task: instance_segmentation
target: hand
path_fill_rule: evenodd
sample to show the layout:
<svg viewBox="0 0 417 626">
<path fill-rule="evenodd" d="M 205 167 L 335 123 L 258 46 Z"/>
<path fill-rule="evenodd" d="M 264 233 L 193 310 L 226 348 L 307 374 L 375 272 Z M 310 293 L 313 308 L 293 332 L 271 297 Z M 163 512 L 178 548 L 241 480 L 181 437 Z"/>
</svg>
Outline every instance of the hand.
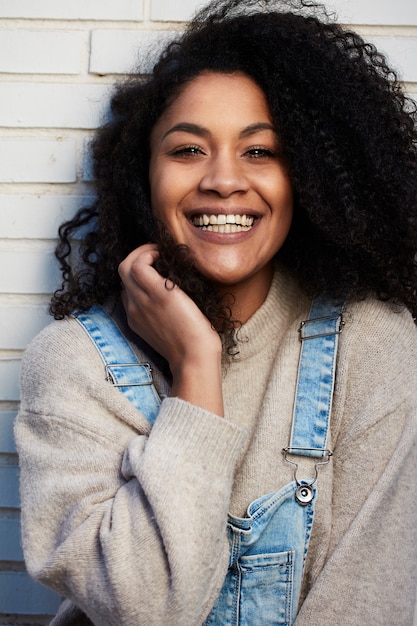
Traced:
<svg viewBox="0 0 417 626">
<path fill-rule="evenodd" d="M 159 254 L 156 244 L 146 244 L 133 251 L 119 266 L 119 273 L 123 283 L 122 298 L 130 327 L 168 361 L 173 377 L 173 394 L 197 405 L 222 415 L 223 409 L 221 386 L 221 339 L 208 320 L 189 297 L 177 286 L 170 283 L 155 270 L 153 265 Z"/>
</svg>

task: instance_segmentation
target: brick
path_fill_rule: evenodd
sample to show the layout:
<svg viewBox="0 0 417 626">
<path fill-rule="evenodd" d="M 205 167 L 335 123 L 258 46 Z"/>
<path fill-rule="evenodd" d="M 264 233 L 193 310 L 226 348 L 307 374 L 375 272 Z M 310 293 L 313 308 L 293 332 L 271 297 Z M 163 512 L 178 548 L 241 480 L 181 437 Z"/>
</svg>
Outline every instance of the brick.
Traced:
<svg viewBox="0 0 417 626">
<path fill-rule="evenodd" d="M 37 83 L 33 82 L 27 83 L 1 82 L 0 87 L 0 126 L 8 127 L 41 128 L 68 128 L 93 129 L 105 121 L 111 87 L 105 85 L 61 84 Z"/>
<path fill-rule="evenodd" d="M 178 33 L 172 31 L 118 30 L 93 30 L 91 39 L 90 72 L 101 75 L 112 74 L 123 74 L 135 71 L 145 74 L 151 71 L 159 50 Z"/>
<path fill-rule="evenodd" d="M 18 508 L 20 503 L 19 500 L 19 489 L 18 485 L 19 481 L 19 473 L 16 459 L 16 465 L 2 464 L 0 462 L 0 507 L 9 508 Z M 0 589 L 2 588 L 0 584 Z"/>
<path fill-rule="evenodd" d="M 387 55 L 389 63 L 398 73 L 400 79 L 406 82 L 417 82 L 417 37 L 397 36 L 399 37 L 376 36 L 367 38 L 374 43 L 380 51 Z"/>
<path fill-rule="evenodd" d="M 0 357 L 0 378 L 1 382 L 0 389 L 0 401 L 18 401 L 20 397 L 19 381 L 20 369 L 20 359 L 11 357 Z M 1 491 L 0 494 L 0 506 L 10 506 L 7 504 L 3 504 L 1 501 Z"/>
<path fill-rule="evenodd" d="M 3 304 L 0 308 L 0 349 L 7 350 L 22 350 L 26 348 L 28 344 L 40 330 L 53 320 L 47 311 L 47 305 L 31 305 Z"/>
<path fill-rule="evenodd" d="M 76 142 L 72 140 L 54 140 L 14 138 L 5 138 L 0 140 L 0 161 L 2 165 L 0 172 L 0 182 L 42 182 L 59 183 L 76 182 Z"/>
<path fill-rule="evenodd" d="M 23 561 L 23 554 L 20 537 L 20 520 L 17 518 L 0 518 L 0 561 L 19 562 Z"/>
<path fill-rule="evenodd" d="M 180 22 L 189 20 L 198 8 L 207 3 L 203 0 L 176 0 L 176 2 L 164 0 L 151 0 L 151 19 L 159 21 L 178 21 Z"/>
<path fill-rule="evenodd" d="M 15 443 L 14 439 L 13 430 L 13 426 L 16 415 L 16 411 L 0 411 L 0 453 L 11 454 L 16 453 Z M 0 555 L 0 561 L 5 559 Z M 1 540 L 0 545 L 1 547 Z"/>
<path fill-rule="evenodd" d="M 34 249 L 20 249 L 17 247 L 13 250 L 0 250 L 0 267 L 8 269 L 0 273 L 0 292 L 14 294 L 49 294 L 55 290 L 60 284 L 61 278 L 57 262 L 55 260 L 53 252 L 53 245 L 38 247 Z"/>
<path fill-rule="evenodd" d="M 64 19 L 97 20 L 141 20 L 143 17 L 143 3 L 139 0 L 119 0 L 116 2 L 103 2 L 103 0 L 71 0 L 71 2 L 65 2 L 53 0 L 13 0 L 0 0 L 0 15 L 4 18 Z"/>
<path fill-rule="evenodd" d="M 13 239 L 25 238 L 30 239 L 52 239 L 57 237 L 58 228 L 63 222 L 71 219 L 80 207 L 89 206 L 93 203 L 93 196 L 83 195 L 64 196 L 60 195 L 22 195 L 5 194 L 0 196 L 0 232 L 4 238 Z"/>
<path fill-rule="evenodd" d="M 25 30 L 9 29 L 0 31 L 0 72 L 9 73 L 64 74 L 79 74 L 81 62 L 82 38 L 83 34 L 79 31 L 73 31 L 57 30 L 53 31 L 41 30 Z"/>
<path fill-rule="evenodd" d="M 2 591 L 0 595 L 0 612 L 10 614 L 32 615 L 41 614 L 55 614 L 60 604 L 61 599 L 58 595 L 37 583 L 25 572 L 0 572 L 0 587 Z"/>
<path fill-rule="evenodd" d="M 417 25 L 417 3 L 413 0 L 380 0 L 376 3 L 371 0 L 330 0 L 325 5 L 330 9 L 335 9 L 337 13 L 339 20 L 351 24 L 384 25 Z"/>
</svg>

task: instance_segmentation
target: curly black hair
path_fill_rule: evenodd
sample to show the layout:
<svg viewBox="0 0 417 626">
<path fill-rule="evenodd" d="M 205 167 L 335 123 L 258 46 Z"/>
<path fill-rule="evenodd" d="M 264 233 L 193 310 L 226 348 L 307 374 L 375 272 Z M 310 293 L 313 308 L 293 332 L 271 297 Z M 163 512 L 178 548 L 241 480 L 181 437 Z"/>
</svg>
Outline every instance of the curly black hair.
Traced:
<svg viewBox="0 0 417 626">
<path fill-rule="evenodd" d="M 284 145 L 294 192 L 294 219 L 287 239 L 277 256 L 298 277 L 309 293 L 346 294 L 356 299 L 369 293 L 407 306 L 415 317 L 417 310 L 417 113 L 415 103 L 404 95 L 397 77 L 374 46 L 328 17 L 323 6 L 304 0 L 216 0 L 197 14 L 184 33 L 166 47 L 148 78 L 135 73 L 116 87 L 111 103 L 111 120 L 96 133 L 92 148 L 97 197 L 93 206 L 80 210 L 74 219 L 62 225 L 56 254 L 62 268 L 64 283 L 54 296 L 49 310 L 57 319 L 69 314 L 76 308 L 84 310 L 120 293 L 118 264 L 133 248 L 153 240 L 162 246 L 161 273 L 172 278 L 192 297 L 220 332 L 230 325 L 230 316 L 212 287 L 193 268 L 183 248 L 169 242 L 152 217 L 148 175 L 150 133 L 155 123 L 188 82 L 203 72 L 245 73 L 264 90 L 278 135 Z M 89 231 L 82 240 L 81 263 L 72 262 L 72 235 L 87 224 Z"/>
</svg>

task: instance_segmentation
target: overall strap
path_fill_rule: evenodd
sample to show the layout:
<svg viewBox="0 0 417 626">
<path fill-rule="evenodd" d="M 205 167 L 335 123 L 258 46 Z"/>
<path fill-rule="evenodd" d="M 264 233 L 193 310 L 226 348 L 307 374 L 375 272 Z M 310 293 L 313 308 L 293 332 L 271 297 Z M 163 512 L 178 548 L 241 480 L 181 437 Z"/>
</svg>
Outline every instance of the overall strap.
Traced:
<svg viewBox="0 0 417 626">
<path fill-rule="evenodd" d="M 120 390 L 136 408 L 153 424 L 159 411 L 160 399 L 153 383 L 152 369 L 149 363 L 138 361 L 137 357 L 118 327 L 102 307 L 96 305 L 86 312 L 75 312 L 74 317 L 81 325 L 95 345 L 104 363 L 106 379 Z"/>
<path fill-rule="evenodd" d="M 302 344 L 299 366 L 291 436 L 287 452 L 291 454 L 327 459 L 331 455 L 331 451 L 327 449 L 330 418 L 334 387 L 338 338 L 344 324 L 342 316 L 343 303 L 335 302 L 323 297 L 318 297 L 313 301 L 308 320 L 302 322 L 299 331 Z"/>
</svg>

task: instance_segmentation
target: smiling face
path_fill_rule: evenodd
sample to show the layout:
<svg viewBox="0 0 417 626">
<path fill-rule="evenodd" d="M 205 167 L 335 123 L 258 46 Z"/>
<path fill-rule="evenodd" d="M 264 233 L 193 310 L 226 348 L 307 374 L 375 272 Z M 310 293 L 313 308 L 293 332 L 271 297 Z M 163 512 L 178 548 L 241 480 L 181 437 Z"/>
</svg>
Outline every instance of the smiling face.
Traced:
<svg viewBox="0 0 417 626">
<path fill-rule="evenodd" d="M 196 267 L 203 275 L 219 287 L 233 293 L 257 289 L 267 293 L 272 275 L 272 259 L 285 240 L 292 221 L 292 188 L 264 93 L 251 79 L 242 74 L 224 74 L 208 72 L 198 76 L 185 86 L 178 97 L 164 113 L 153 128 L 151 136 L 150 182 L 152 209 L 154 214 L 167 228 L 177 243 L 186 244 L 192 253 Z M 254 297 L 266 298 L 264 293 Z"/>
</svg>

